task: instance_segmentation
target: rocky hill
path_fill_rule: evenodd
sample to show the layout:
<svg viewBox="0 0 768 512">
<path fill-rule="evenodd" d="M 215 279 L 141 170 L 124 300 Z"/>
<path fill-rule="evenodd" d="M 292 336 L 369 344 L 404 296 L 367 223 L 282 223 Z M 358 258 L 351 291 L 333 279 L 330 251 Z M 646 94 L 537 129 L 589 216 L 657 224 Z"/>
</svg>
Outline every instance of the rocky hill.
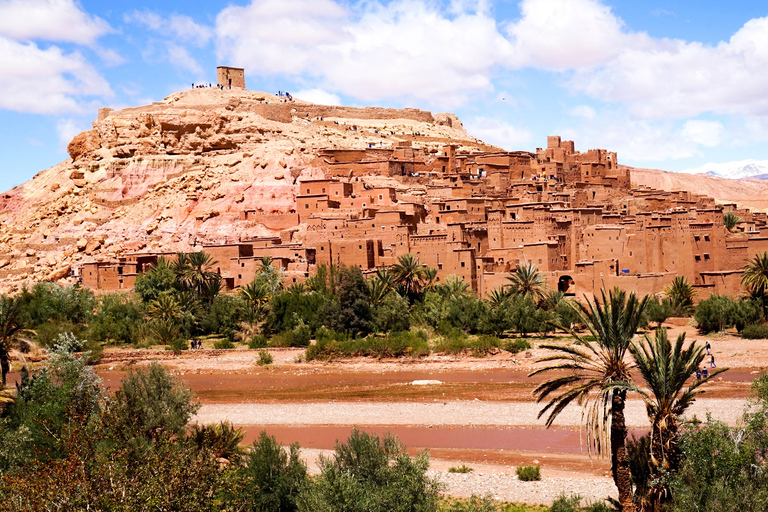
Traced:
<svg viewBox="0 0 768 512">
<path fill-rule="evenodd" d="M 240 212 L 251 210 L 281 214 L 295 208 L 296 180 L 300 177 L 323 177 L 323 162 L 317 158 L 317 149 L 385 147 L 410 142 L 431 154 L 447 143 L 457 144 L 460 151 L 497 149 L 469 136 L 456 116 L 411 109 L 357 108 L 316 105 L 298 100 L 289 102 L 268 93 L 208 88 L 179 92 L 151 105 L 120 110 L 101 109 L 92 130 L 77 135 L 68 146 L 71 158 L 36 175 L 32 180 L 0 195 L 0 275 L 3 291 L 17 289 L 26 281 L 66 279 L 73 264 L 99 259 L 108 259 L 127 252 L 193 250 L 207 244 L 234 242 L 244 239 L 278 234 L 277 230 L 252 221 L 240 222 Z"/>
</svg>

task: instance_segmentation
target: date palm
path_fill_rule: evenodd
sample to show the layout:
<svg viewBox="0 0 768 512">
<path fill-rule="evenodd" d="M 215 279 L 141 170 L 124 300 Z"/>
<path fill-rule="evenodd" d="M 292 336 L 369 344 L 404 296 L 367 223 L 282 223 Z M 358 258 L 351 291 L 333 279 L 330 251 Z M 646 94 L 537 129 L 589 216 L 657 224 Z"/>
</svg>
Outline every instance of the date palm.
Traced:
<svg viewBox="0 0 768 512">
<path fill-rule="evenodd" d="M 417 257 L 410 253 L 398 257 L 398 263 L 392 267 L 392 272 L 395 277 L 396 282 L 403 285 L 405 293 L 409 299 L 413 299 L 419 291 L 423 280 L 425 276 L 425 269 L 419 261 Z"/>
<path fill-rule="evenodd" d="M 768 305 L 768 251 L 755 255 L 753 259 L 747 261 L 742 269 L 744 272 L 741 279 L 742 284 L 750 295 L 758 301 L 762 306 L 764 318 L 767 312 L 766 309 Z"/>
<path fill-rule="evenodd" d="M 680 461 L 679 439 L 682 415 L 695 400 L 696 396 L 705 391 L 699 387 L 713 377 L 727 370 L 727 368 L 718 369 L 712 372 L 707 379 L 694 380 L 686 388 L 686 383 L 695 372 L 705 357 L 704 347 L 693 343 L 684 349 L 685 333 L 680 333 L 673 346 L 668 338 L 666 329 L 657 329 L 653 340 L 646 334 L 642 343 L 633 343 L 630 350 L 636 365 L 648 390 L 636 389 L 645 403 L 647 413 L 651 426 L 649 437 L 651 474 L 649 480 L 648 498 L 655 512 L 660 510 L 662 501 L 669 496 L 669 490 L 662 478 L 663 474 L 675 471 Z"/>
<path fill-rule="evenodd" d="M 496 308 L 500 306 L 505 300 L 511 296 L 511 292 L 508 287 L 502 287 L 494 289 L 488 293 L 487 300 L 491 308 Z"/>
<path fill-rule="evenodd" d="M 547 289 L 546 282 L 543 275 L 539 272 L 535 264 L 529 262 L 523 265 L 518 265 L 512 275 L 506 278 L 510 283 L 508 286 L 513 294 L 518 295 L 530 296 L 534 301 L 538 301 L 543 295 Z"/>
<path fill-rule="evenodd" d="M 214 287 L 213 283 L 221 280 L 220 276 L 211 270 L 218 262 L 214 260 L 211 255 L 203 251 L 188 254 L 188 264 L 181 276 L 182 282 L 189 288 L 196 291 L 200 296 L 209 295 Z"/>
<path fill-rule="evenodd" d="M 648 297 L 638 300 L 635 293 L 627 293 L 615 287 L 606 297 L 605 291 L 601 290 L 602 302 L 596 297 L 586 304 L 576 303 L 581 321 L 596 340 L 591 344 L 572 331 L 577 340 L 574 345 L 546 345 L 542 346 L 558 353 L 540 360 L 552 364 L 535 371 L 530 376 L 542 373 L 557 372 L 557 376 L 539 385 L 534 391 L 538 403 L 549 400 L 539 413 L 539 417 L 547 414 L 546 426 L 550 427 L 559 414 L 570 404 L 577 403 L 583 407 L 589 449 L 600 455 L 610 448 L 613 481 L 619 490 L 619 500 L 622 512 L 635 512 L 629 463 L 626 450 L 627 430 L 624 413 L 627 392 L 633 388 L 631 373 L 632 363 L 627 356 L 634 336 L 643 321 L 643 313 Z"/>
<path fill-rule="evenodd" d="M 469 285 L 462 279 L 455 275 L 449 275 L 443 283 L 439 284 L 437 288 L 440 294 L 449 299 L 455 299 L 472 296 L 474 294 Z"/>
<path fill-rule="evenodd" d="M 690 282 L 683 276 L 678 275 L 664 291 L 672 306 L 676 314 L 686 315 L 691 314 L 694 308 L 693 297 L 697 294 Z"/>
<path fill-rule="evenodd" d="M 732 232 L 735 227 L 742 219 L 733 212 L 729 211 L 723 215 L 723 221 L 724 225 L 729 232 Z"/>
<path fill-rule="evenodd" d="M 149 317 L 153 319 L 176 320 L 180 319 L 182 316 L 182 309 L 180 304 L 174 295 L 167 293 L 157 296 L 159 297 L 149 303 L 146 310 Z"/>
</svg>

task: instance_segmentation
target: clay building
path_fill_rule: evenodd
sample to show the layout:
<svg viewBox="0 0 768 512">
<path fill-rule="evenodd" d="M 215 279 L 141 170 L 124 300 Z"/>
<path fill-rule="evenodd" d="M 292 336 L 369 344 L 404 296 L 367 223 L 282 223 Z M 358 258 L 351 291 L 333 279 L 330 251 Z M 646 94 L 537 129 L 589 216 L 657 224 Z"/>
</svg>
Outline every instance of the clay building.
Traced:
<svg viewBox="0 0 768 512">
<path fill-rule="evenodd" d="M 281 271 L 286 284 L 302 281 L 314 273 L 318 265 L 356 265 L 368 274 L 396 263 L 399 256 L 412 252 L 425 265 L 436 268 L 438 281 L 454 274 L 467 282 L 481 296 L 507 283 L 506 278 L 517 265 L 533 262 L 545 276 L 550 288 L 577 295 L 593 293 L 601 288 L 616 286 L 642 293 L 659 293 L 676 276 L 681 274 L 703 292 L 736 293 L 744 260 L 768 249 L 767 215 L 716 203 L 711 198 L 682 191 L 669 192 L 631 186 L 631 170 L 618 164 L 616 153 L 600 149 L 577 152 L 574 143 L 551 135 L 545 148 L 530 152 L 461 153 L 453 144 L 431 153 L 404 141 L 389 148 L 349 149 L 322 149 L 316 153 L 313 165 L 324 171 L 324 179 L 299 179 L 295 184 L 296 204 L 289 212 L 267 213 L 260 210 L 243 210 L 239 221 L 273 230 L 275 237 L 240 241 L 236 244 L 203 246 L 218 262 L 215 268 L 231 289 L 249 283 L 259 271 L 261 256 L 270 256 Z M 81 268 L 83 284 L 97 290 L 131 289 L 138 273 L 145 271 L 157 255 L 134 255 L 115 261 L 88 263 Z M 723 225 L 723 213 L 732 211 L 742 218 L 731 234 Z"/>
<path fill-rule="evenodd" d="M 245 83 L 244 70 L 243 68 L 239 68 L 223 66 L 217 66 L 217 84 L 225 87 L 246 89 Z"/>
</svg>

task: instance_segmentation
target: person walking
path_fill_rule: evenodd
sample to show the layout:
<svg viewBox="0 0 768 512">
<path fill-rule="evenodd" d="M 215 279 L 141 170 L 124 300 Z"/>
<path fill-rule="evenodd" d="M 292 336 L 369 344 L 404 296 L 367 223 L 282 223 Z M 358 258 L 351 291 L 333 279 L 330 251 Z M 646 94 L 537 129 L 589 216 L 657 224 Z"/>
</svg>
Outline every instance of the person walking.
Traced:
<svg viewBox="0 0 768 512">
<path fill-rule="evenodd" d="M 706 366 L 707 365 L 703 366 L 701 373 L 702 373 L 702 377 L 703 379 L 707 379 L 708 377 L 708 370 Z"/>
<path fill-rule="evenodd" d="M 700 369 L 697 366 L 697 369 L 695 371 L 695 377 L 697 381 L 700 381 L 702 377 L 702 373 Z"/>
<path fill-rule="evenodd" d="M 710 366 L 711 368 L 715 368 L 716 366 L 715 362 L 714 355 L 711 355 Z"/>
<path fill-rule="evenodd" d="M 710 355 L 710 350 L 711 346 L 709 341 L 707 341 L 706 344 L 706 354 L 709 355 Z"/>
</svg>

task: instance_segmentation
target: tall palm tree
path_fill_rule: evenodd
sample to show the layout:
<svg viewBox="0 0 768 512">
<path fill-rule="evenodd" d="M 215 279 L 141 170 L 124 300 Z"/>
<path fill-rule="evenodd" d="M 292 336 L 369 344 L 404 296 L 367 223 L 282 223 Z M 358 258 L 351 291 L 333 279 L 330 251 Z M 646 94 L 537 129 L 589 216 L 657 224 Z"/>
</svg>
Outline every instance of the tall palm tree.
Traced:
<svg viewBox="0 0 768 512">
<path fill-rule="evenodd" d="M 392 267 L 392 272 L 395 277 L 396 282 L 404 286 L 405 292 L 409 299 L 413 299 L 420 289 L 422 281 L 425 276 L 425 269 L 420 263 L 418 258 L 412 254 L 408 253 L 398 258 L 398 263 Z"/>
<path fill-rule="evenodd" d="M 729 211 L 723 215 L 723 221 L 724 225 L 729 232 L 733 232 L 734 227 L 739 223 L 742 219 L 733 212 Z"/>
<path fill-rule="evenodd" d="M 699 387 L 713 377 L 727 370 L 727 368 L 718 369 L 711 373 L 707 379 L 695 380 L 686 388 L 686 383 L 700 365 L 705 356 L 704 347 L 693 343 L 684 349 L 685 333 L 680 333 L 673 347 L 667 335 L 667 329 L 657 329 L 653 341 L 646 334 L 642 343 L 633 343 L 629 349 L 648 390 L 636 389 L 643 399 L 651 426 L 650 435 L 650 476 L 649 499 L 654 511 L 660 511 L 662 501 L 669 498 L 669 490 L 662 479 L 662 475 L 676 470 L 680 460 L 679 440 L 682 414 L 693 402 L 697 395 L 705 391 Z"/>
<path fill-rule="evenodd" d="M 768 251 L 755 255 L 753 259 L 747 261 L 742 269 L 744 272 L 741 279 L 742 284 L 750 295 L 758 301 L 763 307 L 763 316 L 766 316 L 768 304 Z"/>
<path fill-rule="evenodd" d="M 555 363 L 533 372 L 531 376 L 546 372 L 557 371 L 559 375 L 539 385 L 534 391 L 538 403 L 548 399 L 548 403 L 539 413 L 539 417 L 549 413 L 545 424 L 550 427 L 559 414 L 570 404 L 575 402 L 585 407 L 585 413 L 588 447 L 599 454 L 603 454 L 609 441 L 613 478 L 619 492 L 619 500 L 622 512 L 635 512 L 629 463 L 626 450 L 627 430 L 624 413 L 627 390 L 633 389 L 631 373 L 632 364 L 626 356 L 630 348 L 632 339 L 643 321 L 643 314 L 648 298 L 638 300 L 634 292 L 628 295 L 622 290 L 615 288 L 606 296 L 605 290 L 601 290 L 602 302 L 596 297 L 586 304 L 578 303 L 580 318 L 596 341 L 591 344 L 572 331 L 577 340 L 573 346 L 545 345 L 543 346 L 558 353 L 540 360 Z M 559 394 L 550 398 L 553 393 Z"/>
<path fill-rule="evenodd" d="M 272 295 L 272 291 L 267 284 L 256 279 L 250 283 L 240 288 L 239 294 L 245 301 L 252 315 L 257 319 L 261 319 L 265 314 L 267 309 L 267 305 Z"/>
<path fill-rule="evenodd" d="M 6 376 L 10 369 L 10 353 L 16 343 L 25 330 L 21 316 L 21 304 L 20 299 L 3 295 L 0 298 L 0 366 L 2 377 L 2 382 L 3 388 L 6 384 Z"/>
<path fill-rule="evenodd" d="M 147 306 L 147 313 L 151 319 L 156 319 L 177 320 L 181 318 L 183 312 L 180 303 L 173 294 L 165 293 L 158 296 L 158 298 L 150 302 Z"/>
<path fill-rule="evenodd" d="M 542 297 L 547 288 L 545 278 L 538 270 L 535 264 L 529 262 L 523 265 L 518 265 L 512 275 L 506 278 L 511 282 L 509 286 L 513 294 L 518 294 L 532 297 L 536 302 Z"/>
<path fill-rule="evenodd" d="M 670 302 L 676 314 L 688 315 L 694 310 L 693 297 L 697 294 L 690 282 L 683 276 L 678 275 L 664 291 Z"/>
<path fill-rule="evenodd" d="M 456 299 L 464 297 L 472 296 L 473 292 L 470 288 L 469 284 L 455 275 L 449 275 L 445 280 L 445 281 L 438 286 L 439 293 L 449 299 Z"/>
<path fill-rule="evenodd" d="M 509 287 L 501 287 L 494 289 L 488 293 L 487 299 L 491 308 L 495 308 L 501 305 L 505 300 L 511 296 L 511 292 Z"/>
<path fill-rule="evenodd" d="M 434 288 L 437 284 L 437 276 L 438 270 L 432 266 L 424 268 L 423 280 L 423 284 L 422 289 L 427 290 Z"/>
<path fill-rule="evenodd" d="M 392 289 L 391 284 L 383 280 L 379 276 L 375 276 L 367 281 L 368 291 L 368 300 L 371 306 L 380 306 Z"/>
<path fill-rule="evenodd" d="M 182 282 L 189 288 L 196 291 L 202 296 L 214 282 L 221 280 L 220 276 L 211 270 L 218 262 L 214 260 L 211 255 L 203 251 L 188 254 L 187 266 L 181 275 Z"/>
</svg>

